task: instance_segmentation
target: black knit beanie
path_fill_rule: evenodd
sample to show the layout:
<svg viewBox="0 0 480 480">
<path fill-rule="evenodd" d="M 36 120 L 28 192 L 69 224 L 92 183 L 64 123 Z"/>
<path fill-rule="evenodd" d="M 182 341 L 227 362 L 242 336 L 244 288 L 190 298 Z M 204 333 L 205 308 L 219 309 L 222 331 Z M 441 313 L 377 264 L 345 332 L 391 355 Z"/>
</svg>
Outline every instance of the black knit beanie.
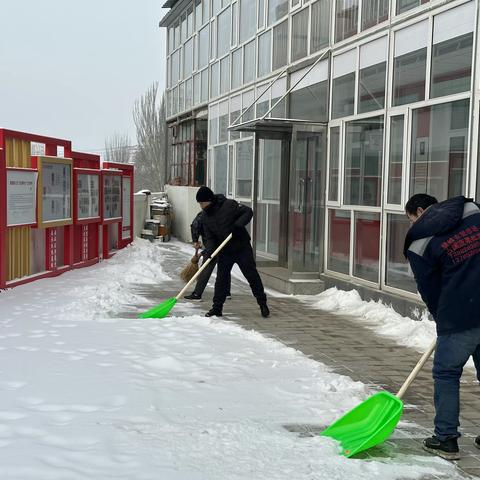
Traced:
<svg viewBox="0 0 480 480">
<path fill-rule="evenodd" d="M 199 202 L 212 202 L 214 199 L 214 194 L 212 190 L 206 186 L 201 186 L 197 192 L 196 197 L 196 201 Z"/>
</svg>

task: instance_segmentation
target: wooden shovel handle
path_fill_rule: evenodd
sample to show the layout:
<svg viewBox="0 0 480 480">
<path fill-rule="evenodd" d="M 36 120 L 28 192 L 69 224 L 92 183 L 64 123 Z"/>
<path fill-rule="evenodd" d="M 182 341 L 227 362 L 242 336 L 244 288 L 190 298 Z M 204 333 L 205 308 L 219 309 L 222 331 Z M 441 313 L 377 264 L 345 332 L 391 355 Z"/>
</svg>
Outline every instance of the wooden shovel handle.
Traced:
<svg viewBox="0 0 480 480">
<path fill-rule="evenodd" d="M 208 265 L 212 260 L 224 247 L 232 238 L 232 234 L 230 234 L 220 245 L 206 261 L 204 261 L 202 265 L 197 272 L 192 278 L 179 293 L 176 297 L 177 300 L 181 298 L 189 287 L 198 277 L 201 273 Z"/>
<path fill-rule="evenodd" d="M 425 353 L 424 353 L 415 367 L 407 378 L 402 386 L 396 395 L 400 399 L 402 398 L 411 384 L 415 379 L 420 371 L 431 355 L 434 350 L 436 346 L 436 339 L 435 339 Z"/>
</svg>

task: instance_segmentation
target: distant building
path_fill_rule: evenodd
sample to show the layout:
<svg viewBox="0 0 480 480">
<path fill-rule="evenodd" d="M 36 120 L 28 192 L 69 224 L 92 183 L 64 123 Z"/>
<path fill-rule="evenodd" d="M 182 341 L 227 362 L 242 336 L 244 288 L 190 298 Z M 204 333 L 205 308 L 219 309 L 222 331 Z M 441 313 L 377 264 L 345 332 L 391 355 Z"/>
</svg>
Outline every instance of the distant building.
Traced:
<svg viewBox="0 0 480 480">
<path fill-rule="evenodd" d="M 314 289 L 320 280 L 337 279 L 415 298 L 415 283 L 402 254 L 403 239 L 409 225 L 402 208 L 411 194 L 424 191 L 442 200 L 457 195 L 475 196 L 477 190 L 478 124 L 479 110 L 477 48 L 478 1 L 402 0 L 235 0 L 169 0 L 164 6 L 171 9 L 159 24 L 167 29 L 167 117 L 170 130 L 171 183 L 187 185 L 209 184 L 213 189 L 254 207 L 253 244 L 263 273 L 277 279 L 288 291 Z"/>
</svg>

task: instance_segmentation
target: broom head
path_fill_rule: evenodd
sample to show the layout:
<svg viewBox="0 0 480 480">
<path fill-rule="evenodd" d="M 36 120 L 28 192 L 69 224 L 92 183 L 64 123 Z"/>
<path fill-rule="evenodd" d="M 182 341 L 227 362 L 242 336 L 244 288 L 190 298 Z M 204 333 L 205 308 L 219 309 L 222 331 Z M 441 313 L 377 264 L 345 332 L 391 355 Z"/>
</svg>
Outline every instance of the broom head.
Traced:
<svg viewBox="0 0 480 480">
<path fill-rule="evenodd" d="M 180 278 L 186 283 L 192 279 L 194 275 L 198 272 L 199 267 L 198 264 L 200 256 L 199 256 L 197 252 L 192 258 L 189 264 L 182 270 L 180 274 Z"/>
</svg>

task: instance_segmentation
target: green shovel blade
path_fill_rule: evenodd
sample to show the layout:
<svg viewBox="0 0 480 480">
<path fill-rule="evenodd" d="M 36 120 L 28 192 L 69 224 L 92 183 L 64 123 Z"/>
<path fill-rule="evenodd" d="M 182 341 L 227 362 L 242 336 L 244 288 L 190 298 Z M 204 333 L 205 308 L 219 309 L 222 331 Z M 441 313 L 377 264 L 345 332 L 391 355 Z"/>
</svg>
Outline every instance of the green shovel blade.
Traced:
<svg viewBox="0 0 480 480">
<path fill-rule="evenodd" d="M 173 297 L 161 303 L 155 307 L 139 315 L 139 318 L 163 318 L 167 316 L 171 310 L 175 305 L 178 300 L 174 297 Z"/>
<path fill-rule="evenodd" d="M 321 435 L 330 437 L 340 442 L 342 447 L 342 454 L 348 458 L 365 450 L 381 443 L 388 438 L 395 428 L 401 416 L 403 409 L 403 402 L 397 397 L 388 392 L 381 392 L 372 396 L 347 413 L 322 432 Z"/>
</svg>

